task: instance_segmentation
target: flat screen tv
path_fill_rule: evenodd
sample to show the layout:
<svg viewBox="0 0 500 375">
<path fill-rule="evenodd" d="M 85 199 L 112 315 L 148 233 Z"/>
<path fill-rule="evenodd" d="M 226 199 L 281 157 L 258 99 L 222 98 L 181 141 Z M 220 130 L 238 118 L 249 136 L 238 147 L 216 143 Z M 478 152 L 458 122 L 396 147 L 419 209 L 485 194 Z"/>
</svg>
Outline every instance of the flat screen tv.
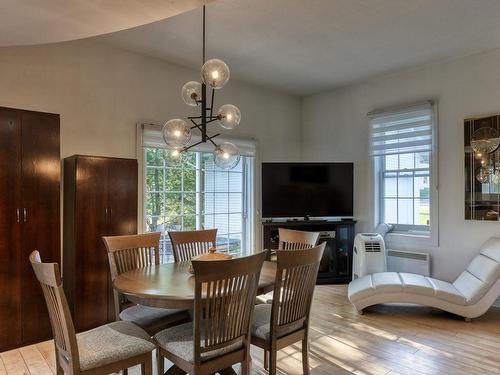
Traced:
<svg viewBox="0 0 500 375">
<path fill-rule="evenodd" d="M 262 163 L 262 218 L 271 218 L 330 217 L 353 217 L 353 163 Z"/>
</svg>

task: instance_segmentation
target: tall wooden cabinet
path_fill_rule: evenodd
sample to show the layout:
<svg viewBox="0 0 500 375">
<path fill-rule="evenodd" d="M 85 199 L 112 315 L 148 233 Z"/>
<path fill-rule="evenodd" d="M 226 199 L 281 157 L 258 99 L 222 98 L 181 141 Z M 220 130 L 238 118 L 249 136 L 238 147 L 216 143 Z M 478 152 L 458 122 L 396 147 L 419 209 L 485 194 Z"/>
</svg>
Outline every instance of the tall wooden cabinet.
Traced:
<svg viewBox="0 0 500 375">
<path fill-rule="evenodd" d="M 39 250 L 44 261 L 59 262 L 60 258 L 60 142 L 59 115 L 6 108 L 0 108 L 0 344 L 0 351 L 44 340 L 51 336 L 50 322 L 40 286 L 35 277 L 28 259 L 30 253 L 34 250 Z"/>
<path fill-rule="evenodd" d="M 114 308 L 107 253 L 101 236 L 133 234 L 137 234 L 138 176 L 137 160 L 77 155 L 64 159 L 64 252 L 63 256 L 64 268 L 64 286 L 77 331 L 87 330 L 114 320 Z"/>
</svg>

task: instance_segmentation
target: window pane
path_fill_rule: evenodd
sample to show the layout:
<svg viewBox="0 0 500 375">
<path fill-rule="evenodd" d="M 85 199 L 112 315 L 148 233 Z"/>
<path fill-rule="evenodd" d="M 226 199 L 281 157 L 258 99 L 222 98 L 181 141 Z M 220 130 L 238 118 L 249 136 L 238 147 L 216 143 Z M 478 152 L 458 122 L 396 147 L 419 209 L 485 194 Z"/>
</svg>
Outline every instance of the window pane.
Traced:
<svg viewBox="0 0 500 375">
<path fill-rule="evenodd" d="M 227 193 L 214 193 L 215 198 L 215 202 L 214 209 L 215 213 L 228 213 L 229 208 L 228 204 L 229 204 L 228 200 L 229 196 Z"/>
<path fill-rule="evenodd" d="M 164 214 L 164 206 L 163 193 L 154 192 L 152 193 L 146 193 L 146 215 L 151 216 L 159 216 Z"/>
<path fill-rule="evenodd" d="M 398 196 L 401 197 L 413 197 L 413 173 L 405 172 L 401 172 L 399 173 L 398 182 Z"/>
<path fill-rule="evenodd" d="M 419 176 L 415 177 L 415 197 L 418 198 L 429 198 L 429 177 L 417 177 Z"/>
<path fill-rule="evenodd" d="M 186 193 L 184 194 L 183 195 L 183 209 L 182 214 L 185 215 L 192 215 L 196 214 L 196 194 L 194 193 Z"/>
<path fill-rule="evenodd" d="M 392 173 L 389 172 L 384 174 L 384 196 L 387 197 L 397 197 L 397 174 L 396 172 Z"/>
<path fill-rule="evenodd" d="M 165 233 L 164 217 L 160 216 L 150 216 L 145 219 L 146 224 L 146 231 L 149 232 L 158 232 Z"/>
<path fill-rule="evenodd" d="M 399 157 L 399 168 L 400 170 L 407 169 L 414 169 L 414 155 L 416 154 L 412 153 L 408 153 L 410 154 L 400 154 Z"/>
<path fill-rule="evenodd" d="M 214 190 L 217 192 L 228 192 L 228 173 L 226 172 L 216 172 L 215 175 L 215 186 Z"/>
<path fill-rule="evenodd" d="M 182 217 L 180 216 L 170 216 L 166 218 L 165 223 L 165 231 L 181 231 L 182 229 Z"/>
<path fill-rule="evenodd" d="M 228 233 L 228 228 L 229 230 L 228 223 L 228 215 L 226 214 L 216 214 L 215 217 L 215 228 L 217 228 L 220 235 L 223 235 Z"/>
<path fill-rule="evenodd" d="M 242 192 L 243 186 L 243 182 L 242 175 L 239 173 L 229 173 L 229 191 L 232 192 Z"/>
<path fill-rule="evenodd" d="M 201 195 L 202 196 L 203 206 L 203 212 L 206 214 L 213 214 L 215 211 L 214 206 L 215 208 L 215 195 L 212 193 L 206 193 Z"/>
<path fill-rule="evenodd" d="M 183 216 L 183 230 L 185 231 L 196 230 L 196 216 L 194 215 Z"/>
<path fill-rule="evenodd" d="M 183 189 L 184 191 L 188 191 L 195 192 L 196 190 L 196 170 L 195 168 L 191 168 L 187 169 L 185 168 L 183 172 L 184 173 L 183 178 L 184 178 L 183 185 Z"/>
<path fill-rule="evenodd" d="M 215 191 L 215 173 L 212 171 L 205 171 L 204 174 L 204 191 L 207 192 L 211 192 Z"/>
<path fill-rule="evenodd" d="M 430 200 L 428 199 L 416 199 L 415 202 L 415 216 L 414 220 L 416 225 L 430 225 Z"/>
<path fill-rule="evenodd" d="M 232 213 L 239 213 L 243 211 L 242 206 L 242 193 L 230 193 L 229 196 L 229 212 Z"/>
<path fill-rule="evenodd" d="M 183 164 L 185 168 L 196 168 L 196 152 L 188 152 L 182 155 L 182 163 Z"/>
<path fill-rule="evenodd" d="M 384 199 L 384 222 L 393 224 L 397 223 L 397 200 L 395 199 Z"/>
<path fill-rule="evenodd" d="M 165 211 L 167 216 L 176 216 L 182 214 L 182 194 L 178 193 L 166 193 L 165 196 Z"/>
<path fill-rule="evenodd" d="M 165 154 L 163 149 L 155 148 L 149 148 L 147 149 L 146 150 L 146 165 L 153 166 L 164 166 L 164 158 Z"/>
<path fill-rule="evenodd" d="M 180 167 L 182 164 L 183 157 L 173 156 L 171 151 L 167 150 L 164 150 L 165 160 L 165 165 L 171 167 Z"/>
<path fill-rule="evenodd" d="M 414 224 L 413 221 L 413 199 L 398 199 L 398 219 L 397 223 L 400 224 L 405 224 L 410 225 Z"/>
<path fill-rule="evenodd" d="M 416 169 L 423 168 L 429 168 L 430 166 L 430 152 L 423 152 L 421 153 L 417 153 L 415 156 L 415 167 Z"/>
<path fill-rule="evenodd" d="M 397 170 L 398 168 L 399 162 L 398 155 L 389 155 L 385 156 L 385 169 L 388 170 Z"/>
<path fill-rule="evenodd" d="M 237 253 L 241 251 L 242 244 L 241 246 L 242 237 L 241 234 L 230 234 L 228 240 L 228 251 L 232 253 Z"/>
<path fill-rule="evenodd" d="M 242 218 L 241 214 L 230 214 L 229 217 L 229 233 L 241 233 L 242 231 Z"/>
<path fill-rule="evenodd" d="M 166 185 L 166 191 L 173 191 L 178 192 L 182 191 L 182 169 L 173 168 L 169 168 L 167 169 L 166 170 L 166 182 L 165 187 Z"/>
<path fill-rule="evenodd" d="M 204 217 L 203 228 L 206 229 L 215 228 L 215 219 L 214 215 L 204 215 Z"/>
<path fill-rule="evenodd" d="M 164 187 L 164 169 L 162 168 L 154 168 L 148 167 L 146 170 L 146 190 L 149 191 L 163 191 Z"/>
</svg>

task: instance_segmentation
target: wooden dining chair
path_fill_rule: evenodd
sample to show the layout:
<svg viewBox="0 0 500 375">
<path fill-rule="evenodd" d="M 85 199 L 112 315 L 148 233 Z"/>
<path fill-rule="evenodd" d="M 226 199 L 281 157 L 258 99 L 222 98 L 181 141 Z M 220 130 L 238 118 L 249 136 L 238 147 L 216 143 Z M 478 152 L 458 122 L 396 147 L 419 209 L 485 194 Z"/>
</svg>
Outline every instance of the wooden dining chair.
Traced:
<svg viewBox="0 0 500 375">
<path fill-rule="evenodd" d="M 210 229 L 206 230 L 184 231 L 169 231 L 168 234 L 172 244 L 174 257 L 175 262 L 189 261 L 194 257 L 201 254 L 207 253 L 209 249 L 216 246 L 217 229 Z"/>
<path fill-rule="evenodd" d="M 277 351 L 302 340 L 303 374 L 309 374 L 308 353 L 308 341 L 309 319 L 311 304 L 318 271 L 323 252 L 325 247 L 325 242 L 320 245 L 309 249 L 292 251 L 284 250 L 277 250 L 277 271 L 274 289 L 274 298 L 272 304 L 266 304 L 256 305 L 252 327 L 252 344 L 264 349 L 264 367 L 269 370 L 269 374 L 276 375 L 276 367 Z"/>
<path fill-rule="evenodd" d="M 111 278 L 113 281 L 121 273 L 140 268 L 160 264 L 159 253 L 160 233 L 144 233 L 146 234 L 102 237 L 107 249 L 110 268 Z M 189 321 L 190 317 L 188 312 L 184 310 L 165 309 L 132 304 L 125 297 L 113 288 L 116 320 L 128 321 L 136 324 L 152 335 L 166 328 Z"/>
<path fill-rule="evenodd" d="M 263 263 L 267 252 L 262 252 L 254 255 L 235 259 L 210 261 L 193 260 L 195 284 L 194 321 L 183 325 L 170 328 L 159 333 L 154 336 L 159 347 L 158 354 L 158 373 L 163 373 L 163 358 L 167 358 L 182 370 L 192 375 L 211 374 L 230 367 L 234 364 L 241 363 L 243 375 L 249 375 L 250 357 L 250 330 L 255 296 Z"/>
<path fill-rule="evenodd" d="M 297 250 L 306 249 L 314 247 L 317 243 L 320 233 L 316 232 L 300 231 L 282 228 L 278 228 L 279 234 L 279 239 L 278 250 Z M 272 304 L 274 292 L 270 292 L 256 297 L 256 304 L 262 304 L 267 303 Z M 276 260 L 276 249 L 271 252 L 271 260 Z"/>
<path fill-rule="evenodd" d="M 92 375 L 113 373 L 140 364 L 143 375 L 152 375 L 152 352 L 156 347 L 149 334 L 133 323 L 121 321 L 112 323 L 84 332 L 76 334 L 63 288 L 58 263 L 42 263 L 38 251 L 33 251 L 29 258 L 34 271 L 43 291 L 48 310 L 52 328 L 55 345 L 57 374 L 81 374 Z"/>
<path fill-rule="evenodd" d="M 310 248 L 314 247 L 317 243 L 319 236 L 320 232 L 314 232 L 291 230 L 292 229 L 279 228 L 279 241 L 278 250 L 297 250 Z"/>
</svg>

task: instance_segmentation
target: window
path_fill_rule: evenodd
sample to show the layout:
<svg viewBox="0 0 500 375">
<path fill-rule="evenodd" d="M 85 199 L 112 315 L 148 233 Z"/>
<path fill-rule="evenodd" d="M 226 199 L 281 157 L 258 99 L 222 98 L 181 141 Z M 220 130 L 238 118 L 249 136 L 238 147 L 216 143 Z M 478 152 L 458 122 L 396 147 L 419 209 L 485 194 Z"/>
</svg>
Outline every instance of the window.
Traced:
<svg viewBox="0 0 500 375">
<path fill-rule="evenodd" d="M 425 104 L 410 106 L 391 111 L 379 111 L 370 115 L 371 137 L 371 154 L 374 159 L 375 175 L 379 182 L 378 197 L 378 222 L 393 224 L 396 232 L 431 237 L 437 228 L 437 189 L 433 183 L 436 171 L 436 128 L 433 102 Z"/>
<path fill-rule="evenodd" d="M 215 166 L 212 153 L 204 152 L 188 152 L 179 158 L 172 157 L 170 152 L 162 148 L 152 147 L 144 147 L 145 171 L 144 198 L 144 212 L 145 228 L 146 232 L 157 231 L 162 232 L 161 247 L 162 262 L 173 261 L 172 249 L 167 232 L 173 231 L 218 228 L 217 245 L 230 253 L 240 253 L 247 244 L 251 226 L 248 219 L 247 179 L 251 175 L 253 158 L 242 156 L 237 166 L 230 170 L 222 170 Z"/>
</svg>

